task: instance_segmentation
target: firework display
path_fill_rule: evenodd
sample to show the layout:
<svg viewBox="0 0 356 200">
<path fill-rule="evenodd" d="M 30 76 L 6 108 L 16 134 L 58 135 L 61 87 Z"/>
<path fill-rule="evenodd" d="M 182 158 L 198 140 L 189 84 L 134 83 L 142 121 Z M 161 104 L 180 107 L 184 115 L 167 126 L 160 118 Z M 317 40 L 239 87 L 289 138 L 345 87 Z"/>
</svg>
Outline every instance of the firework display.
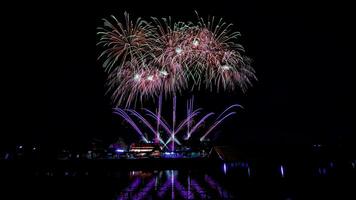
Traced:
<svg viewBox="0 0 356 200">
<path fill-rule="evenodd" d="M 112 94 L 113 102 L 118 106 L 128 107 L 133 103 L 148 98 L 153 98 L 162 94 L 166 96 L 175 96 L 185 90 L 205 88 L 211 90 L 233 90 L 239 87 L 243 92 L 250 85 L 252 80 L 256 79 L 253 69 L 250 65 L 250 60 L 244 56 L 244 48 L 236 42 L 240 34 L 231 30 L 232 25 L 214 17 L 205 20 L 197 15 L 197 22 L 173 22 L 171 18 L 151 18 L 151 22 L 139 18 L 133 21 L 125 11 L 125 19 L 123 23 L 113 16 L 109 19 L 103 19 L 104 25 L 98 29 L 99 40 L 97 44 L 101 51 L 98 59 L 103 62 L 103 66 L 109 74 L 108 80 L 109 90 Z"/>
<path fill-rule="evenodd" d="M 154 112 L 147 109 L 142 109 L 146 112 L 142 114 L 133 109 L 127 109 L 115 108 L 114 113 L 120 116 L 128 123 L 132 126 L 143 142 L 147 143 L 152 140 L 149 138 L 154 138 L 155 143 L 158 143 L 168 150 L 175 151 L 175 144 L 181 145 L 180 139 L 189 140 L 193 134 L 197 134 L 198 130 L 202 128 L 208 119 L 212 118 L 216 113 L 210 112 L 206 114 L 202 114 L 202 108 L 194 109 L 194 97 L 187 101 L 187 116 L 179 123 L 177 123 L 176 116 L 176 97 L 173 98 L 172 117 L 172 122 L 170 125 L 167 119 L 164 119 L 161 115 L 162 101 L 159 101 L 157 112 Z M 215 119 L 211 125 L 208 125 L 208 129 L 199 131 L 204 133 L 199 136 L 199 140 L 202 141 L 206 140 L 209 133 L 219 125 L 227 118 L 237 113 L 232 109 L 243 108 L 239 105 L 235 104 L 228 107 L 219 115 Z M 152 137 L 146 136 L 142 133 L 144 128 L 148 129 Z M 165 135 L 161 135 L 160 130 L 160 126 L 165 133 Z M 156 129 L 153 123 L 157 124 Z M 143 127 L 139 125 L 141 124 L 145 125 Z M 184 135 L 184 130 L 187 133 Z"/>
</svg>

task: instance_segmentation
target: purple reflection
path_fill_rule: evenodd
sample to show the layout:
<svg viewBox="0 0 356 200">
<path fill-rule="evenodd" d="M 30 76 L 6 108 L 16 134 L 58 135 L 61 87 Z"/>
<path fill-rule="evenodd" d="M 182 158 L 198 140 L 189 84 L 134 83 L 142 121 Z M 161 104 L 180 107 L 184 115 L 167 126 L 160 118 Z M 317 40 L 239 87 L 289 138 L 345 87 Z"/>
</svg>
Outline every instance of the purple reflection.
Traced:
<svg viewBox="0 0 356 200">
<path fill-rule="evenodd" d="M 146 197 L 149 191 L 152 190 L 153 186 L 154 188 L 155 182 L 155 178 L 152 178 L 150 182 L 146 184 L 147 185 L 132 198 L 135 200 L 140 200 Z"/>
<path fill-rule="evenodd" d="M 191 179 L 189 174 L 188 177 L 188 196 L 193 195 L 192 191 L 191 190 Z M 191 196 L 193 197 L 195 196 Z"/>
<path fill-rule="evenodd" d="M 193 179 L 191 181 L 191 186 L 193 186 L 193 187 L 198 193 L 201 199 L 205 199 L 206 197 L 207 196 L 203 194 L 204 191 L 197 182 Z"/>
<path fill-rule="evenodd" d="M 141 179 L 140 178 L 136 178 L 128 187 L 121 191 L 125 192 L 123 195 L 122 193 L 118 199 L 119 200 L 129 199 L 128 198 L 126 191 L 127 192 L 131 192 L 135 190 L 140 184 L 141 183 Z"/>
<path fill-rule="evenodd" d="M 176 177 L 175 179 L 175 186 L 178 190 L 178 191 L 183 198 L 186 199 L 194 199 L 194 196 L 192 192 L 188 190 L 188 192 L 180 182 L 176 180 Z"/>
<path fill-rule="evenodd" d="M 331 169 L 332 168 L 334 167 L 334 163 L 332 162 L 331 161 L 329 165 Z"/>
<path fill-rule="evenodd" d="M 171 173 L 167 173 L 167 180 L 163 185 L 158 193 L 158 197 L 163 198 L 164 196 L 164 195 L 170 186 L 171 186 L 171 199 L 175 199 L 175 189 L 177 189 L 179 193 L 183 198 L 188 199 L 194 199 L 194 195 L 193 194 L 190 190 L 190 184 L 188 183 L 188 192 L 186 189 L 177 179 L 177 174 L 174 174 L 174 172 L 172 169 Z M 188 182 L 189 182 L 189 176 L 188 178 Z"/>
<path fill-rule="evenodd" d="M 158 193 L 158 197 L 163 198 L 164 194 L 166 193 L 168 189 L 171 184 L 169 183 L 171 183 L 169 179 L 167 179 L 167 181 L 163 184 Z"/>
<path fill-rule="evenodd" d="M 320 175 L 326 175 L 327 173 L 327 169 L 325 168 L 319 168 L 318 171 Z"/>
<path fill-rule="evenodd" d="M 205 175 L 205 180 L 209 185 L 212 188 L 217 190 L 220 196 L 220 197 L 224 198 L 228 198 L 229 196 L 227 192 L 228 191 L 226 191 L 211 177 L 207 175 Z"/>
<path fill-rule="evenodd" d="M 158 179 L 161 179 L 159 174 L 163 174 L 163 171 L 148 179 L 142 179 L 142 177 L 139 177 L 131 181 L 130 185 L 126 188 L 125 188 L 117 199 L 117 200 L 132 199 L 138 200 L 155 198 L 160 199 L 201 199 L 212 198 L 207 191 L 211 191 L 215 194 L 218 199 L 222 199 L 231 198 L 231 194 L 222 187 L 220 186 L 218 182 L 208 175 L 204 175 L 204 182 L 200 183 L 204 185 L 200 185 L 196 180 L 192 179 L 189 174 L 185 181 L 181 183 L 176 170 L 166 170 L 166 179 L 163 185 L 158 182 Z M 209 190 L 204 189 L 205 185 L 209 187 Z M 143 185 L 143 180 L 148 180 L 148 182 L 145 181 Z M 185 186 L 186 180 L 189 181 Z M 189 188 L 184 188 L 186 186 Z M 152 191 L 155 193 L 153 195 Z M 196 192 L 197 194 L 193 194 Z"/>
<path fill-rule="evenodd" d="M 173 173 L 173 170 L 171 170 L 171 199 L 175 199 L 174 188 L 174 181 L 175 177 Z"/>
</svg>

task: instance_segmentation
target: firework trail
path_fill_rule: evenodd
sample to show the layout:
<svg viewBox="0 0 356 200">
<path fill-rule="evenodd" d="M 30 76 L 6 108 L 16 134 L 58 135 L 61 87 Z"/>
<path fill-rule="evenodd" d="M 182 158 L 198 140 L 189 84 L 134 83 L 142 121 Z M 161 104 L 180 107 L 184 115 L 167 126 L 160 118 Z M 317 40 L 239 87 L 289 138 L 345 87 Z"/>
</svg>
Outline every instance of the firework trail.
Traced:
<svg viewBox="0 0 356 200">
<path fill-rule="evenodd" d="M 176 113 L 177 109 L 176 108 L 177 105 L 176 98 L 173 98 L 172 118 L 172 122 L 171 126 L 161 115 L 162 101 L 160 97 L 157 114 L 148 109 L 143 108 L 144 114 L 140 114 L 140 113 L 133 109 L 125 109 L 115 108 L 114 113 L 120 116 L 128 123 L 129 123 L 142 139 L 142 140 L 147 143 L 151 141 L 144 136 L 143 132 L 140 128 L 139 124 L 142 124 L 152 132 L 154 142 L 162 144 L 164 148 L 166 148 L 171 151 L 175 151 L 175 144 L 181 145 L 179 134 L 185 140 L 189 140 L 194 133 L 198 132 L 198 129 L 202 127 L 203 124 L 207 123 L 207 120 L 215 115 L 215 113 L 211 112 L 201 115 L 202 108 L 194 109 L 194 98 L 189 99 L 187 102 L 187 117 L 178 123 L 177 124 Z M 200 141 L 204 141 L 207 136 L 219 125 L 225 120 L 232 115 L 236 114 L 236 111 L 230 111 L 233 109 L 238 108 L 242 108 L 239 104 L 234 104 L 225 109 L 212 123 L 200 138 Z M 161 127 L 166 134 L 161 136 L 158 131 Z M 134 122 L 135 117 L 139 123 Z M 186 131 L 186 136 L 181 132 Z M 169 148 L 168 146 L 169 142 L 171 144 Z M 154 128 L 155 124 L 158 127 Z M 148 118 L 144 117 L 148 115 Z"/>
</svg>

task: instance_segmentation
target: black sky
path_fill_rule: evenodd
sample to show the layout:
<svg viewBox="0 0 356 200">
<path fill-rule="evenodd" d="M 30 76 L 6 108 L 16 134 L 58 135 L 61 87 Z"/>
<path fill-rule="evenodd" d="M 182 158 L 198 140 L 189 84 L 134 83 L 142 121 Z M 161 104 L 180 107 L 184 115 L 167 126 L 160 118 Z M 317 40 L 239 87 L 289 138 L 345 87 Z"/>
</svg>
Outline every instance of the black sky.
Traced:
<svg viewBox="0 0 356 200">
<path fill-rule="evenodd" d="M 172 15 L 178 20 L 194 20 L 194 9 L 202 16 L 213 15 L 222 17 L 227 21 L 235 24 L 234 29 L 243 33 L 240 42 L 246 49 L 248 54 L 253 60 L 259 81 L 244 95 L 237 93 L 213 95 L 206 93 L 196 95 L 197 103 L 207 109 L 219 111 L 230 103 L 241 103 L 245 108 L 236 119 L 228 121 L 224 127 L 221 139 L 234 144 L 307 144 L 312 143 L 355 144 L 355 128 L 353 119 L 354 113 L 355 92 L 354 56 L 352 52 L 351 31 L 354 21 L 347 6 L 300 3 L 291 4 L 267 3 L 258 3 L 253 1 L 235 2 L 222 0 L 209 3 L 185 1 L 148 2 L 142 3 L 137 1 L 108 3 L 89 3 L 81 5 L 64 4 L 40 5 L 11 5 L 11 11 L 2 18 L 2 36 L 4 51 L 2 65 L 4 71 L 2 81 L 2 120 L 4 124 L 1 139 L 2 145 L 9 145 L 15 142 L 58 144 L 72 143 L 79 144 L 93 137 L 109 142 L 121 134 L 126 134 L 120 126 L 120 119 L 110 114 L 109 97 L 104 96 L 105 73 L 96 59 L 98 53 L 96 47 L 96 29 L 102 18 L 113 14 L 121 18 L 124 11 L 128 11 L 134 17 L 165 16 Z"/>
</svg>

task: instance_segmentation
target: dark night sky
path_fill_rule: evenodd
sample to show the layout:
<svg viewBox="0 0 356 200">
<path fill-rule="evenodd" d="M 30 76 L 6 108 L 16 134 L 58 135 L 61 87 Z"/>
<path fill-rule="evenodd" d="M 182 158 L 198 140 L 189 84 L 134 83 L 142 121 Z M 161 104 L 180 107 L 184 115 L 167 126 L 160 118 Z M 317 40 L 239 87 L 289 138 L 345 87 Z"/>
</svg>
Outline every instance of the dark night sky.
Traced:
<svg viewBox="0 0 356 200">
<path fill-rule="evenodd" d="M 16 141 L 53 144 L 82 143 L 94 136 L 109 142 L 121 134 L 128 134 L 119 129 L 120 118 L 111 116 L 109 98 L 104 95 L 104 81 L 105 75 L 101 66 L 96 60 L 97 55 L 96 42 L 96 29 L 102 17 L 107 17 L 111 14 L 121 17 L 125 10 L 135 16 L 173 16 L 177 19 L 194 19 L 194 9 L 204 16 L 210 15 L 221 16 L 227 21 L 235 24 L 234 28 L 242 33 L 240 42 L 246 49 L 248 54 L 253 60 L 259 81 L 244 96 L 239 93 L 213 95 L 205 93 L 196 94 L 197 104 L 217 112 L 231 103 L 240 103 L 246 108 L 233 120 L 229 120 L 223 128 L 222 140 L 237 144 L 307 144 L 316 142 L 325 143 L 355 143 L 355 127 L 352 118 L 354 111 L 354 56 L 350 39 L 353 22 L 350 9 L 343 9 L 348 6 L 296 4 L 281 5 L 276 3 L 263 4 L 251 1 L 227 3 L 231 1 L 220 0 L 213 3 L 197 3 L 178 1 L 159 3 L 153 2 L 139 3 L 135 1 L 131 3 L 107 3 L 79 5 L 64 4 L 60 5 L 30 5 L 16 5 L 10 8 L 14 11 L 2 18 L 2 40 L 6 51 L 1 66 L 6 73 L 2 73 L 2 120 L 4 124 L 1 139 L 1 145 L 8 145 Z"/>
</svg>

